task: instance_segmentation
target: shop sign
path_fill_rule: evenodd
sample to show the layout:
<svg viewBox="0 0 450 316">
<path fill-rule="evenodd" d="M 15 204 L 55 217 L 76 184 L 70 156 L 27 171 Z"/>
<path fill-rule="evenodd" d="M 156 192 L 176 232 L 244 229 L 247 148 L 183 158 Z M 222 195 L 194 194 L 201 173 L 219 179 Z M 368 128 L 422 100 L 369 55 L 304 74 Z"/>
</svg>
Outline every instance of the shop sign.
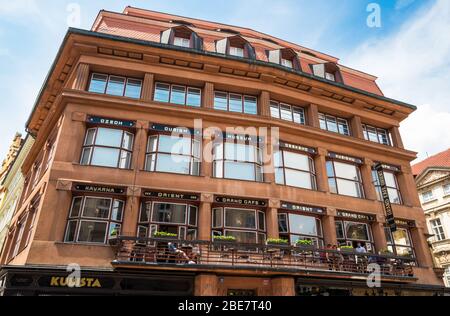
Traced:
<svg viewBox="0 0 450 316">
<path fill-rule="evenodd" d="M 94 116 L 89 116 L 87 122 L 88 120 L 88 123 L 106 125 L 120 127 L 125 127 L 130 128 L 135 127 L 136 123 L 135 121 L 127 121 L 109 118 L 98 117 Z"/>
<path fill-rule="evenodd" d="M 220 196 L 215 197 L 215 203 L 227 204 L 231 204 L 249 206 L 266 207 L 268 202 L 261 200 L 248 199 L 240 198 L 226 197 Z"/>
<path fill-rule="evenodd" d="M 280 141 L 279 146 L 280 148 L 285 149 L 290 149 L 292 150 L 305 152 L 309 154 L 313 154 L 313 155 L 317 153 L 316 149 L 300 145 L 293 144 L 285 142 Z"/>
<path fill-rule="evenodd" d="M 390 201 L 389 193 L 384 174 L 384 171 L 383 164 L 378 163 L 380 164 L 375 165 L 374 169 L 376 170 L 379 181 L 380 188 L 381 190 L 382 200 L 386 215 L 386 219 L 388 227 L 390 228 L 391 232 L 396 232 L 397 230 L 397 226 L 393 212 L 392 205 Z"/>
<path fill-rule="evenodd" d="M 194 194 L 181 193 L 171 192 L 148 191 L 147 191 L 146 191 L 142 194 L 146 197 L 155 198 L 167 199 L 180 200 L 199 201 L 199 196 Z"/>
<path fill-rule="evenodd" d="M 201 135 L 203 131 L 197 129 L 182 127 L 177 127 L 173 126 L 154 123 L 150 125 L 150 130 L 167 133 L 173 133 L 185 135 Z"/>
<path fill-rule="evenodd" d="M 363 164 L 363 160 L 362 159 L 353 157 L 340 154 L 334 153 L 328 153 L 328 157 L 332 159 L 342 160 L 345 161 L 351 162 L 357 164 Z"/>
<path fill-rule="evenodd" d="M 93 193 L 115 194 L 124 194 L 126 189 L 122 188 L 105 186 L 95 185 L 89 185 L 81 184 L 79 185 L 75 185 L 75 190 L 77 191 Z"/>
<path fill-rule="evenodd" d="M 337 217 L 354 220 L 358 220 L 370 222 L 374 222 L 376 220 L 375 216 L 371 215 L 364 214 L 351 212 L 340 210 L 338 210 L 337 213 Z"/>
<path fill-rule="evenodd" d="M 281 208 L 286 210 L 293 211 L 297 211 L 310 213 L 321 214 L 321 215 L 325 214 L 325 212 L 323 208 L 318 207 L 314 207 L 302 205 L 299 205 L 286 202 L 281 202 Z"/>
</svg>

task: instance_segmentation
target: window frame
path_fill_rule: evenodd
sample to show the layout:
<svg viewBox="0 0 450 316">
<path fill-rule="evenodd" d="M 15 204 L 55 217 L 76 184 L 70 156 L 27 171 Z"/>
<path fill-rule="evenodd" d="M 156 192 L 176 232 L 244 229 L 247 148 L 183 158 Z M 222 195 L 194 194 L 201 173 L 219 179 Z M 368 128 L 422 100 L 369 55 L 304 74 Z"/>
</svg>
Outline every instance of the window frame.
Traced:
<svg viewBox="0 0 450 316">
<path fill-rule="evenodd" d="M 213 159 L 212 163 L 213 169 L 213 178 L 220 179 L 224 179 L 240 181 L 244 181 L 260 183 L 264 183 L 264 166 L 262 154 L 262 149 L 259 144 L 253 144 L 233 141 L 229 141 L 225 138 L 220 142 L 215 141 L 213 147 Z M 225 158 L 227 157 L 226 144 L 238 145 L 253 146 L 256 150 L 256 158 L 254 162 L 250 161 L 230 160 Z M 226 177 L 227 163 L 236 163 L 250 165 L 250 163 L 253 167 L 254 180 L 242 179 L 230 178 Z M 217 146 L 222 146 L 222 157 L 218 159 L 216 153 Z M 221 176 L 217 176 L 217 168 L 218 164 L 221 164 Z M 258 171 L 258 167 L 261 172 L 259 175 Z M 257 177 L 260 176 L 260 179 Z"/>
<path fill-rule="evenodd" d="M 341 135 L 351 137 L 352 133 L 348 119 L 331 115 L 325 113 L 319 112 L 318 115 L 319 117 L 320 127 L 322 130 Z M 332 130 L 328 125 L 329 125 L 329 120 L 330 122 L 332 118 L 334 122 L 335 122 L 337 130 L 337 131 Z M 343 133 L 341 130 L 340 126 L 345 126 L 346 130 L 347 129 L 348 133 Z"/>
<path fill-rule="evenodd" d="M 429 203 L 435 201 L 436 199 L 434 192 L 434 190 L 431 190 L 424 192 L 421 194 L 423 201 L 423 203 Z"/>
<path fill-rule="evenodd" d="M 393 255 L 400 256 L 397 251 L 397 248 L 406 248 L 410 249 L 412 254 L 412 258 L 416 258 L 415 248 L 411 235 L 410 229 L 405 227 L 399 227 L 398 226 L 397 231 L 402 230 L 402 231 L 406 231 L 410 245 L 406 245 L 398 244 L 395 241 L 394 235 L 388 227 L 385 227 L 384 229 L 387 241 L 387 246 L 390 251 L 392 251 Z M 388 239 L 388 233 L 390 237 Z"/>
<path fill-rule="evenodd" d="M 435 241 L 440 242 L 446 240 L 446 234 L 444 228 L 443 224 L 442 226 L 442 221 L 440 217 L 438 217 L 430 220 L 430 224 L 431 228 L 434 233 L 435 236 L 434 237 Z"/>
<path fill-rule="evenodd" d="M 372 228 L 371 224 L 367 222 L 357 221 L 345 219 L 336 219 L 335 224 L 338 244 L 342 246 L 344 245 L 348 245 L 352 244 L 352 247 L 356 243 L 364 244 L 365 247 L 368 252 L 375 252 L 375 243 L 373 235 Z M 366 227 L 366 231 L 368 235 L 369 240 L 362 240 L 349 238 L 347 234 L 346 224 L 352 224 L 363 225 Z M 342 225 L 343 238 L 340 238 L 337 233 L 338 225 Z M 367 249 L 367 244 L 371 244 L 371 250 Z"/>
<path fill-rule="evenodd" d="M 168 152 L 160 151 L 160 142 L 161 136 L 170 137 L 174 136 L 169 134 L 163 133 L 152 133 L 148 135 L 147 140 L 146 152 L 145 159 L 144 170 L 148 172 L 154 172 L 176 174 L 181 175 L 194 176 L 198 177 L 201 176 L 202 156 L 202 142 L 197 139 L 195 135 L 183 135 L 182 137 L 178 137 L 180 140 L 186 138 L 191 138 L 190 147 L 190 155 L 179 154 L 175 154 Z M 189 174 L 185 173 L 180 173 L 164 171 L 157 171 L 158 161 L 158 157 L 161 155 L 171 156 L 173 155 L 185 158 L 189 158 Z M 156 147 L 156 151 L 150 150 L 151 138 L 156 138 L 157 143 Z M 196 142 L 199 147 L 199 157 L 195 156 Z M 194 174 L 194 168 L 196 161 L 198 164 L 198 174 Z M 149 165 L 149 158 L 152 157 L 151 164 L 154 164 L 153 169 Z"/>
<path fill-rule="evenodd" d="M 389 146 L 393 146 L 391 141 L 390 132 L 386 129 L 380 128 L 366 124 L 362 124 L 363 131 L 364 137 L 365 140 L 383 145 Z M 372 129 L 372 132 L 374 132 L 377 138 L 377 141 L 371 140 L 370 137 L 369 133 L 369 129 Z M 386 142 L 383 142 L 383 133 L 386 138 Z"/>
<path fill-rule="evenodd" d="M 91 72 L 89 83 L 87 88 L 87 92 L 99 94 L 103 94 L 113 96 L 124 97 L 129 98 L 135 100 L 139 100 L 142 96 L 143 80 L 138 78 L 121 76 L 119 75 L 108 74 L 95 72 Z M 107 93 L 111 78 L 111 77 L 115 77 L 124 79 L 124 83 L 123 90 L 121 95 L 116 95 Z M 141 85 L 140 86 L 140 90 L 139 97 L 135 98 L 135 97 L 126 96 L 127 87 L 129 83 L 129 80 L 132 80 L 139 81 Z M 94 76 L 106 76 L 106 81 L 105 88 L 103 92 L 99 92 L 91 91 L 91 85 L 94 80 Z"/>
<path fill-rule="evenodd" d="M 213 108 L 214 110 L 228 112 L 233 113 L 237 113 L 249 115 L 257 115 L 259 114 L 259 110 L 258 97 L 246 94 L 241 94 L 232 92 L 228 92 L 219 90 L 215 90 L 214 93 L 214 101 Z M 230 108 L 230 104 L 231 96 L 239 96 L 241 99 L 241 107 L 242 111 L 238 112 L 239 111 L 231 111 Z M 222 94 L 226 95 L 226 97 L 227 109 L 221 109 L 217 107 L 216 108 L 216 103 L 215 101 L 217 97 L 215 96 L 218 94 Z M 254 100 L 256 107 L 256 111 L 257 112 L 253 113 L 246 111 L 246 99 L 250 99 Z"/>
<path fill-rule="evenodd" d="M 81 150 L 80 165 L 85 166 L 99 167 L 108 168 L 113 168 L 123 170 L 132 170 L 132 162 L 135 143 L 135 134 L 126 129 L 115 128 L 99 126 L 94 126 L 86 129 L 84 141 Z M 94 155 L 95 148 L 102 148 L 107 149 L 118 150 L 119 152 L 116 166 L 108 166 L 96 165 L 92 164 L 92 159 Z M 117 130 L 122 132 L 121 141 L 121 147 L 117 147 L 101 145 L 96 145 L 97 141 L 98 133 L 99 129 L 112 130 Z M 121 168 L 120 166 L 122 155 L 124 152 L 129 155 L 129 162 L 127 168 Z M 127 134 L 131 137 L 131 142 L 130 149 L 124 147 L 124 141 Z M 87 144 L 88 138 L 90 131 L 94 131 L 94 136 L 92 140 L 92 144 Z M 89 151 L 88 162 L 84 164 L 85 153 L 87 149 Z"/>
<path fill-rule="evenodd" d="M 278 183 L 275 176 L 275 182 L 276 184 L 308 190 L 316 191 L 318 190 L 317 181 L 317 176 L 315 168 L 314 160 L 312 156 L 306 153 L 299 152 L 287 149 L 280 148 L 278 152 L 280 154 L 281 162 L 281 166 L 274 165 L 275 173 L 279 168 L 283 173 L 283 183 Z M 312 188 L 308 188 L 300 187 L 292 185 L 287 184 L 286 170 L 291 170 L 297 172 L 308 173 L 310 176 Z M 285 152 L 289 152 L 298 155 L 304 156 L 308 158 L 308 162 L 311 170 L 296 169 L 291 167 L 286 167 L 285 160 Z M 276 152 L 273 152 L 273 156 L 275 156 Z"/>
<path fill-rule="evenodd" d="M 345 162 L 340 160 L 334 159 L 327 159 L 325 164 L 331 163 L 333 170 L 333 176 L 328 175 L 328 167 L 325 169 L 327 170 L 328 184 L 333 178 L 335 186 L 337 192 L 333 192 L 331 186 L 330 187 L 330 192 L 333 194 L 350 197 L 362 199 L 365 199 L 365 194 L 363 181 L 361 172 L 360 167 L 360 165 L 346 161 Z M 335 163 L 338 163 L 350 165 L 355 167 L 357 171 L 358 178 L 357 182 L 356 180 L 347 179 L 347 178 L 338 177 L 336 173 Z M 339 193 L 339 189 L 338 180 L 346 181 L 349 182 L 353 182 L 359 184 L 359 188 L 361 193 L 361 196 L 354 196 L 341 194 Z"/>
<path fill-rule="evenodd" d="M 287 237 L 289 243 L 295 245 L 292 241 L 293 236 L 299 237 L 298 241 L 299 240 L 311 240 L 315 241 L 315 246 L 319 248 L 323 248 L 324 244 L 324 232 L 323 225 L 321 217 L 311 214 L 306 214 L 299 212 L 290 211 L 284 210 L 280 210 L 277 215 L 278 222 L 277 223 L 280 229 L 280 217 L 285 217 L 286 226 L 288 231 L 286 232 L 279 231 L 280 238 Z M 294 233 L 291 227 L 291 222 L 290 217 L 291 215 L 296 216 L 300 216 L 305 217 L 314 218 L 317 231 L 318 235 L 313 235 Z"/>
<path fill-rule="evenodd" d="M 75 195 L 72 197 L 72 201 L 66 221 L 66 227 L 63 242 L 69 244 L 77 244 L 100 245 L 106 245 L 109 240 L 114 239 L 110 234 L 112 225 L 116 225 L 120 226 L 118 236 L 120 234 L 123 227 L 123 223 L 126 206 L 126 198 L 122 197 L 99 196 L 93 195 Z M 101 223 L 106 224 L 106 229 L 103 243 L 97 242 L 79 241 L 81 228 L 83 222 Z M 107 218 L 99 218 L 84 216 L 86 201 L 87 198 L 91 199 L 102 200 L 110 200 L 109 213 Z M 122 213 L 121 220 L 113 220 L 113 209 L 116 201 L 122 203 Z M 75 229 L 74 238 L 72 241 L 68 240 L 70 224 L 76 222 Z M 76 199 L 82 199 L 80 205 L 79 212 L 77 216 L 72 215 Z"/>
<path fill-rule="evenodd" d="M 303 107 L 291 105 L 286 103 L 273 100 L 271 100 L 270 103 L 270 114 L 271 118 L 284 121 L 306 126 L 307 125 L 306 114 L 305 110 Z M 282 109 L 281 111 L 282 106 L 285 106 L 290 108 L 291 116 L 291 120 L 287 120 L 282 117 Z M 295 115 L 296 113 L 300 113 L 300 122 L 295 121 Z M 275 110 L 278 114 L 277 116 L 273 116 Z"/>
<path fill-rule="evenodd" d="M 190 86 L 179 84 L 169 83 L 160 81 L 156 81 L 154 85 L 153 99 L 152 97 L 153 102 L 157 102 L 177 106 L 184 106 L 192 108 L 201 108 L 203 100 L 202 89 L 194 86 Z M 177 87 L 184 88 L 184 102 L 183 104 L 177 103 L 173 103 L 172 100 L 172 96 L 174 87 Z M 156 100 L 157 86 L 160 85 L 169 86 L 168 95 L 168 101 L 166 101 Z M 199 92 L 199 104 L 197 105 L 188 104 L 190 90 L 191 91 L 195 90 Z"/>
<path fill-rule="evenodd" d="M 389 188 L 390 190 L 394 190 L 396 191 L 399 198 L 399 202 L 398 203 L 394 201 L 390 195 L 389 194 L 390 199 L 390 203 L 398 205 L 403 205 L 403 200 L 399 185 L 399 183 L 397 177 L 397 173 L 392 171 L 386 170 L 384 170 L 385 177 L 386 179 L 386 174 L 390 174 L 393 175 L 396 187 L 388 186 L 386 182 L 386 185 L 389 193 Z M 376 170 L 372 170 L 372 175 L 373 183 L 375 187 L 377 194 L 378 199 L 381 203 L 383 200 L 381 190 L 381 184 L 380 186 L 378 175 Z"/>
</svg>

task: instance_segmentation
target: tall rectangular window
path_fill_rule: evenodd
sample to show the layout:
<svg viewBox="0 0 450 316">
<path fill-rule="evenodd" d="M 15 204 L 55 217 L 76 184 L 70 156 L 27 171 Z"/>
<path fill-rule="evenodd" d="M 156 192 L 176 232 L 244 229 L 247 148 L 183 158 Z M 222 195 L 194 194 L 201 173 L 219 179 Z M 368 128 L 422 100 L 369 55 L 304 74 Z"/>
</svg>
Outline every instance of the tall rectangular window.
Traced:
<svg viewBox="0 0 450 316">
<path fill-rule="evenodd" d="M 343 118 L 339 118 L 334 116 L 321 113 L 319 113 L 320 128 L 331 132 L 336 133 L 347 136 L 350 136 L 350 130 L 349 125 L 347 120 Z"/>
<path fill-rule="evenodd" d="M 386 184 L 388 191 L 391 203 L 396 204 L 402 204 L 402 200 L 396 175 L 395 173 L 387 171 L 384 171 L 384 173 Z M 377 171 L 373 170 L 372 173 L 373 180 L 377 191 L 377 195 L 379 200 L 382 201 L 382 195 L 380 183 L 378 176 Z"/>
<path fill-rule="evenodd" d="M 303 108 L 289 105 L 284 103 L 280 103 L 276 101 L 271 101 L 270 103 L 271 117 L 274 118 L 292 122 L 303 125 L 307 124 L 306 123 L 305 115 L 305 111 Z"/>
<path fill-rule="evenodd" d="M 170 84 L 164 83 L 155 83 L 154 101 L 179 105 L 183 105 L 195 107 L 201 107 L 201 89 L 193 87 L 189 87 L 181 85 Z"/>
<path fill-rule="evenodd" d="M 115 96 L 123 96 L 131 98 L 138 99 L 141 97 L 142 84 L 142 80 L 133 78 L 128 78 L 120 76 L 110 75 L 105 74 L 93 73 L 90 82 L 88 90 L 89 92 L 112 95 Z"/>
<path fill-rule="evenodd" d="M 359 198 L 364 198 L 364 193 L 362 181 L 359 166 L 352 164 L 336 161 L 331 160 L 327 162 L 327 172 L 329 181 L 330 191 L 335 194 L 343 195 L 348 196 Z"/>
<path fill-rule="evenodd" d="M 218 110 L 256 115 L 258 113 L 257 98 L 253 96 L 243 95 L 239 94 L 215 91 L 214 100 L 214 109 Z"/>
<path fill-rule="evenodd" d="M 106 167 L 125 169 L 129 169 L 131 166 L 132 151 L 134 138 L 133 134 L 123 130 L 106 128 L 98 127 L 100 128 L 91 128 L 87 130 L 84 144 L 82 150 L 81 165 L 88 165 Z"/>
<path fill-rule="evenodd" d="M 430 221 L 431 227 L 433 232 L 435 236 L 436 241 L 441 241 L 446 239 L 446 238 L 443 226 L 440 218 L 436 218 L 438 219 L 432 220 Z"/>
</svg>

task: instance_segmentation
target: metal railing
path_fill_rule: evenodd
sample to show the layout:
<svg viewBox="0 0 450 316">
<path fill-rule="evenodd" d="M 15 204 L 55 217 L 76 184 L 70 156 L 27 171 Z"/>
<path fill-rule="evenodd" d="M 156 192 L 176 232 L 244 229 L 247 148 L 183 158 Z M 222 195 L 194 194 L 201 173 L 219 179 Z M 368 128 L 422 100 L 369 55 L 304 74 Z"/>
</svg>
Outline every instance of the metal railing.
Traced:
<svg viewBox="0 0 450 316">
<path fill-rule="evenodd" d="M 363 254 L 348 250 L 339 251 L 313 248 L 314 247 L 298 247 L 286 245 L 270 245 L 246 244 L 231 242 L 190 241 L 174 239 L 119 237 L 112 240 L 111 244 L 116 247 L 117 252 L 114 264 L 134 264 L 171 265 L 207 266 L 242 268 L 310 270 L 342 272 L 356 274 L 367 274 L 373 272 L 370 268 L 372 264 L 377 264 L 382 276 L 414 277 L 413 268 L 416 264 L 415 259 L 410 257 L 402 257 L 387 255 L 378 255 L 370 253 Z"/>
</svg>

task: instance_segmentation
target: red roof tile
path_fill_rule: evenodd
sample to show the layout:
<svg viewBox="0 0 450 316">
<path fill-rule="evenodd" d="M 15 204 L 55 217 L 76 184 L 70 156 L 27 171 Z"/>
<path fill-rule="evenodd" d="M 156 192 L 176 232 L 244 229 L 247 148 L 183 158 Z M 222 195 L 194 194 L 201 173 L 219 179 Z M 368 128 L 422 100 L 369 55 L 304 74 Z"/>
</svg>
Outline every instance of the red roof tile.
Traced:
<svg viewBox="0 0 450 316">
<path fill-rule="evenodd" d="M 416 176 L 420 175 L 425 170 L 430 167 L 449 167 L 450 169 L 450 147 L 449 149 L 431 157 L 427 159 L 412 166 L 413 175 Z"/>
</svg>

